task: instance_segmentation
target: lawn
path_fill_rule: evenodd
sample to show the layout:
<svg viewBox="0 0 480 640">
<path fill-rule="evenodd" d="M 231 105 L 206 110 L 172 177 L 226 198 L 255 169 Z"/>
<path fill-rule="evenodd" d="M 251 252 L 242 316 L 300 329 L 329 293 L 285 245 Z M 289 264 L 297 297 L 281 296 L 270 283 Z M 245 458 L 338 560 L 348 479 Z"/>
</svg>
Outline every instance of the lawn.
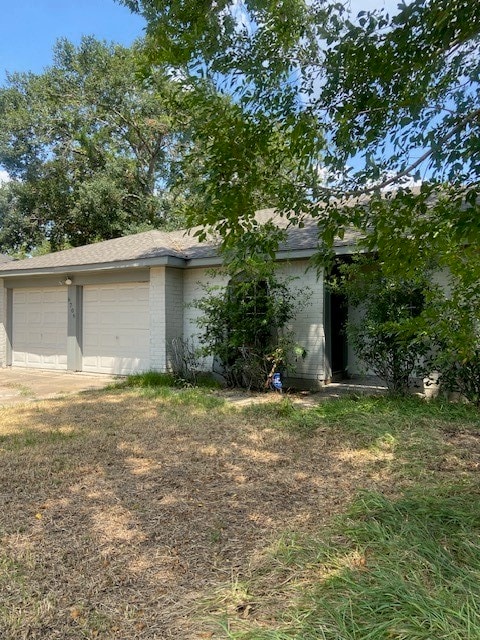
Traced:
<svg viewBox="0 0 480 640">
<path fill-rule="evenodd" d="M 120 388 L 0 409 L 0 637 L 4 640 L 35 639 L 169 639 L 221 638 L 329 640 L 432 639 L 480 639 L 480 413 L 465 406 L 379 398 L 349 398 L 327 401 L 307 410 L 277 396 L 271 402 L 239 407 L 223 399 L 221 391 Z"/>
</svg>

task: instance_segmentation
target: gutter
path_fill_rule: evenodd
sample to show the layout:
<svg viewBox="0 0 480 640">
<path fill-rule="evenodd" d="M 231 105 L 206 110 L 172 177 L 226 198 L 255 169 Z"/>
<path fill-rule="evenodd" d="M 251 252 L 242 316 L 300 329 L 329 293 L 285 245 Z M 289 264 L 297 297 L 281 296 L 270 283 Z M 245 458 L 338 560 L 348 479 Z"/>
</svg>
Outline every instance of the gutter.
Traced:
<svg viewBox="0 0 480 640">
<path fill-rule="evenodd" d="M 186 263 L 185 259 L 172 256 L 163 256 L 160 258 L 148 258 L 136 260 L 128 260 L 117 262 L 76 265 L 64 265 L 52 267 L 40 267 L 32 269 L 0 270 L 0 279 L 10 277 L 48 275 L 68 274 L 103 271 L 111 271 L 119 269 L 141 268 L 159 266 L 167 266 L 179 268 L 184 268 Z"/>
<path fill-rule="evenodd" d="M 160 267 L 164 266 L 174 268 L 189 269 L 207 267 L 217 267 L 223 264 L 221 257 L 217 254 L 198 258 L 182 258 L 170 255 L 155 257 L 111 262 L 88 264 L 70 265 L 66 264 L 53 267 L 40 267 L 29 269 L 0 269 L 0 279 L 6 279 L 16 277 L 28 277 L 44 275 L 58 275 L 94 272 L 109 272 L 117 270 L 141 268 Z M 318 251 L 318 247 L 305 249 L 279 251 L 276 255 L 276 261 L 302 260 L 309 259 Z M 335 255 L 347 255 L 352 253 L 353 245 L 348 244 L 334 247 Z"/>
</svg>

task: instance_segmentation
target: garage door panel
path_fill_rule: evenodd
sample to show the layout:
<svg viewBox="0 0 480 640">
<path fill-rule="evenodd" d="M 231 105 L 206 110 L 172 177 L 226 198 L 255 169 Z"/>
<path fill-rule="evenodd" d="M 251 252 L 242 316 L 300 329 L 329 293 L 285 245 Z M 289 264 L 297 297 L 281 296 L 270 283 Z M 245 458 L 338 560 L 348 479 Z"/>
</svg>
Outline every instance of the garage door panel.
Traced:
<svg viewBox="0 0 480 640">
<path fill-rule="evenodd" d="M 43 302 L 56 303 L 55 296 L 51 295 L 43 289 L 44 293 L 40 293 L 39 291 L 30 290 L 30 292 L 25 295 L 25 303 L 39 304 Z"/>
<path fill-rule="evenodd" d="M 38 368 L 57 369 L 67 369 L 67 289 L 58 287 L 42 288 L 14 289 L 13 294 L 12 325 L 12 365 Z"/>
<path fill-rule="evenodd" d="M 53 352 L 49 355 L 44 355 L 43 358 L 44 362 L 51 365 L 54 369 L 56 364 L 60 364 L 62 367 L 66 369 L 67 365 L 67 359 L 66 355 L 64 356 L 60 356 L 55 352 L 51 351 Z"/>
<path fill-rule="evenodd" d="M 42 321 L 44 325 L 45 326 L 49 327 L 54 326 L 58 322 L 56 321 L 61 322 L 61 316 L 63 316 L 64 311 L 61 315 L 57 312 L 51 311 L 47 311 L 43 316 Z"/>
<path fill-rule="evenodd" d="M 139 349 L 141 349 L 148 339 L 148 336 L 143 335 L 138 335 L 138 332 L 130 331 L 126 331 L 119 335 L 104 334 L 101 339 L 93 340 L 89 340 L 85 347 L 97 347 L 105 349 L 107 348 L 112 350 L 112 354 L 118 353 L 118 349 L 121 349 L 122 358 L 123 357 L 129 356 L 134 357 Z"/>
<path fill-rule="evenodd" d="M 148 333 L 149 332 L 129 329 L 130 330 L 125 330 L 119 335 L 113 336 L 112 343 L 122 349 L 122 354 L 134 356 L 140 348 L 141 350 L 144 344 L 145 346 L 149 339 Z"/>
<path fill-rule="evenodd" d="M 56 349 L 60 339 L 58 332 L 51 332 L 45 331 L 41 334 L 42 336 L 42 342 L 44 346 L 47 351 L 50 349 L 52 353 L 56 353 Z"/>
<path fill-rule="evenodd" d="M 99 318 L 98 326 L 110 329 L 111 327 L 118 330 L 122 330 L 121 333 L 126 333 L 134 331 L 148 331 L 149 325 L 148 319 L 142 316 L 137 312 L 128 312 L 118 309 L 117 313 L 108 313 Z"/>
<path fill-rule="evenodd" d="M 41 367 L 43 362 L 44 357 L 46 361 L 46 356 L 44 356 L 44 354 L 35 353 L 31 352 L 25 352 L 24 357 L 24 362 L 25 362 L 27 366 L 40 367 Z"/>
<path fill-rule="evenodd" d="M 29 326 L 41 326 L 42 315 L 41 313 L 27 310 L 23 311 L 17 308 L 16 319 L 16 325 L 27 331 Z M 25 304 L 21 306 L 26 306 Z"/>
<path fill-rule="evenodd" d="M 84 330 L 83 343 L 83 347 L 84 359 L 85 361 L 85 354 L 98 347 L 100 342 L 98 336 L 92 335 L 87 335 Z"/>
<path fill-rule="evenodd" d="M 130 284 L 85 286 L 83 297 L 84 312 L 83 327 L 83 371 L 125 374 L 149 369 L 149 284 L 141 283 L 128 283 Z"/>
<path fill-rule="evenodd" d="M 57 289 L 52 289 L 54 290 L 48 291 L 42 296 L 42 300 L 43 299 L 50 304 L 54 304 L 58 305 L 59 304 L 57 292 Z"/>
<path fill-rule="evenodd" d="M 99 327 L 115 331 L 116 327 L 127 331 L 133 328 L 148 331 L 149 327 L 149 317 L 143 312 L 148 308 L 148 304 L 142 304 L 142 301 L 129 301 L 124 305 L 116 304 L 109 305 L 108 308 L 103 306 L 93 312 L 89 312 L 90 317 L 87 319 L 90 325 Z M 135 310 L 131 309 L 131 305 L 135 305 Z"/>
<path fill-rule="evenodd" d="M 107 288 L 100 292 L 99 299 L 101 302 L 107 305 L 111 305 L 113 303 L 117 303 L 119 295 L 117 289 L 112 287 L 111 288 Z"/>
<path fill-rule="evenodd" d="M 23 352 L 17 352 L 15 362 L 12 363 L 18 366 L 26 366 L 27 358 L 27 354 Z"/>
</svg>

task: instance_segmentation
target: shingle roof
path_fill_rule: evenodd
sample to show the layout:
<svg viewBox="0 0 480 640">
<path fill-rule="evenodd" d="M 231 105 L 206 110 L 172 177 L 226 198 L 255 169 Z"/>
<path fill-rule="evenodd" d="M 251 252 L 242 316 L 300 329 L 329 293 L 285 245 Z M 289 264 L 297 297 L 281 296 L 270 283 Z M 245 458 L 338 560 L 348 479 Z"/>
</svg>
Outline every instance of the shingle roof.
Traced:
<svg viewBox="0 0 480 640">
<path fill-rule="evenodd" d="M 0 254 L 0 264 L 8 262 L 10 262 L 14 259 L 9 256 L 1 253 Z"/>
<path fill-rule="evenodd" d="M 141 233 L 61 251 L 0 265 L 0 270 L 5 276 L 9 272 L 30 271 L 35 270 L 44 271 L 86 266 L 103 265 L 115 266 L 115 263 L 125 263 L 169 257 L 178 258 L 188 261 L 204 258 L 210 258 L 218 256 L 219 239 L 212 237 L 200 243 L 194 234 L 195 230 L 166 232 L 153 230 Z M 288 220 L 277 215 L 274 209 L 267 209 L 257 212 L 256 219 L 258 223 L 263 224 L 271 220 L 279 227 L 287 230 L 287 239 L 280 247 L 280 251 L 292 251 L 309 250 L 313 252 L 319 248 L 317 224 L 314 218 L 308 217 L 303 218 L 303 227 L 288 227 Z M 351 233 L 342 240 L 337 242 L 335 246 L 344 246 L 355 243 L 355 235 Z"/>
</svg>

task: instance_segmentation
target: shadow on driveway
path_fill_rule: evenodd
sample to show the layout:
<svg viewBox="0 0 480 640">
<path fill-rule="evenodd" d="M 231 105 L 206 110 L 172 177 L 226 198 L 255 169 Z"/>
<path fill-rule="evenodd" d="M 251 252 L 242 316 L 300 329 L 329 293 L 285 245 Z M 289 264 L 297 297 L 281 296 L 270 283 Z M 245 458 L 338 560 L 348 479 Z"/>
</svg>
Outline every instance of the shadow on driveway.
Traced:
<svg viewBox="0 0 480 640">
<path fill-rule="evenodd" d="M 101 389 L 114 382 L 117 378 L 113 376 L 102 374 L 88 374 L 80 372 L 73 372 L 38 370 L 15 368 L 2 368 L 0 372 L 0 406 L 8 406 L 35 400 L 57 397 L 92 389 Z"/>
</svg>

